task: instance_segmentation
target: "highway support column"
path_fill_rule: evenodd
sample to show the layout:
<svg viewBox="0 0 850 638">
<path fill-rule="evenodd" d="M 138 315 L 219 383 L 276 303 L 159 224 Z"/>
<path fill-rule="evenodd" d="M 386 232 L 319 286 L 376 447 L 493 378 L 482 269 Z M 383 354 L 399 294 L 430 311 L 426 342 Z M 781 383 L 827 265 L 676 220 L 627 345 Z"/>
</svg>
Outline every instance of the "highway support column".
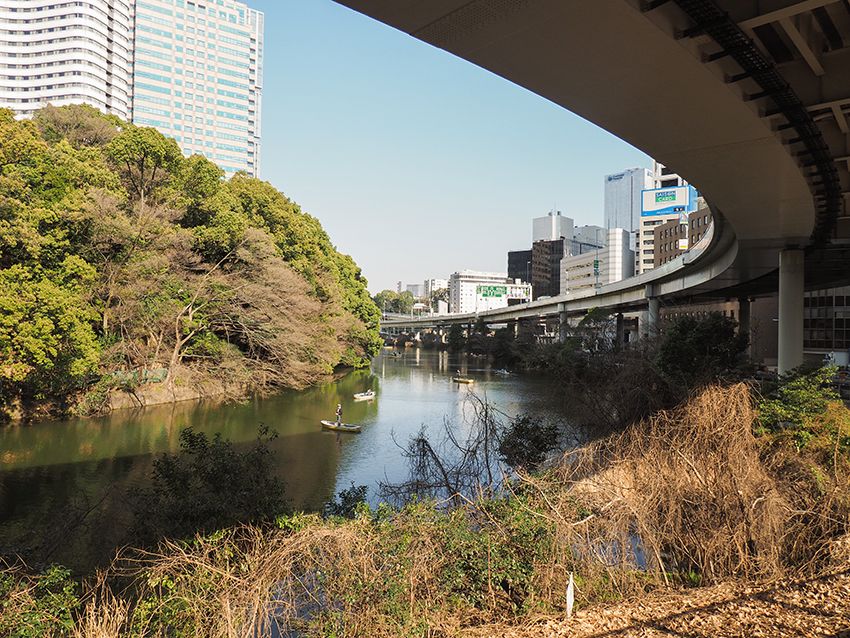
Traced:
<svg viewBox="0 0 850 638">
<path fill-rule="evenodd" d="M 797 248 L 787 248 L 780 252 L 779 263 L 779 290 L 778 303 L 779 307 L 778 328 L 778 373 L 783 374 L 803 364 L 804 317 L 804 250 Z"/>
<path fill-rule="evenodd" d="M 566 306 L 563 302 L 558 305 L 558 326 L 559 330 L 558 333 L 559 343 L 564 344 L 567 339 L 567 335 L 568 321 L 567 317 Z"/>
<path fill-rule="evenodd" d="M 616 325 L 615 348 L 620 349 L 624 346 L 625 342 L 625 335 L 624 318 L 623 313 L 617 313 L 616 318 Z"/>
<path fill-rule="evenodd" d="M 746 335 L 748 340 L 747 347 L 745 351 L 747 355 L 750 355 L 752 351 L 751 326 L 751 300 L 747 297 L 740 297 L 738 300 L 738 330 L 739 334 Z"/>
</svg>

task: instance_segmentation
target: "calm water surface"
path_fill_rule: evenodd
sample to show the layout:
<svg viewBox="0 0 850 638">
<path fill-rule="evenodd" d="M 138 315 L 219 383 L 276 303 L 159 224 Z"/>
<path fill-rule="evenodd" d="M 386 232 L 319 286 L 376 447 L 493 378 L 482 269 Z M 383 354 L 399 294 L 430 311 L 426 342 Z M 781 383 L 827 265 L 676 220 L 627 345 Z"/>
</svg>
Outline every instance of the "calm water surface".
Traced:
<svg viewBox="0 0 850 638">
<path fill-rule="evenodd" d="M 296 509 L 315 510 L 352 482 L 368 485 L 374 501 L 379 480 L 401 481 L 407 473 L 396 442 L 404 445 L 423 425 L 436 432 L 446 423 L 462 429 L 473 408 L 469 394 L 473 391 L 510 415 L 526 412 L 552 417 L 553 391 L 544 379 L 517 375 L 503 376 L 493 373 L 482 360 L 436 352 L 409 349 L 396 358 L 385 350 L 372 364 L 371 370 L 354 372 L 337 381 L 300 392 L 285 392 L 271 397 L 224 405 L 209 401 L 184 403 L 135 411 L 121 411 L 99 419 L 79 419 L 0 428 L 0 552 L 36 550 L 38 557 L 83 569 L 108 559 L 129 522 L 125 496 L 132 487 L 145 485 L 156 454 L 178 450 L 179 432 L 187 426 L 211 435 L 220 432 L 227 439 L 247 445 L 256 437 L 258 423 L 267 424 L 280 435 L 272 444 L 278 471 L 286 487 L 286 497 Z M 320 430 L 320 419 L 333 419 L 337 402 L 343 405 L 345 422 L 363 424 L 362 434 L 339 434 Z M 449 379 L 457 368 L 476 379 L 474 386 L 458 386 Z M 354 402 L 352 394 L 374 388 L 378 397 L 370 402 Z"/>
</svg>

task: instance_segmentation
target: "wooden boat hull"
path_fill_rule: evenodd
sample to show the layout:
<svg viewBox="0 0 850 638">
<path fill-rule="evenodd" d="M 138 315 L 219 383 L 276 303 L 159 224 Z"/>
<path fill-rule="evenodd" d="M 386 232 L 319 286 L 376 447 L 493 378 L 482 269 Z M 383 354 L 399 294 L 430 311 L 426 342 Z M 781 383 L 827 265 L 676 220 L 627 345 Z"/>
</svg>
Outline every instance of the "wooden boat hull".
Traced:
<svg viewBox="0 0 850 638">
<path fill-rule="evenodd" d="M 321 422 L 323 429 L 340 432 L 359 433 L 361 430 L 361 426 L 349 424 L 338 424 L 333 421 L 322 420 Z"/>
<path fill-rule="evenodd" d="M 452 381 L 459 384 L 472 384 L 474 383 L 474 379 L 456 377 L 452 377 Z"/>
</svg>

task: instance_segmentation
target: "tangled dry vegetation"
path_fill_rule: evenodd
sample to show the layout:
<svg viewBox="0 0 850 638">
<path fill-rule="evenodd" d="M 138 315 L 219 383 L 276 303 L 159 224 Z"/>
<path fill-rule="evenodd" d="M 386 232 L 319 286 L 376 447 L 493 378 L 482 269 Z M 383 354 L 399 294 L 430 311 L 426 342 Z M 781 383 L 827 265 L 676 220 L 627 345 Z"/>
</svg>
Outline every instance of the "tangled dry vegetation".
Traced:
<svg viewBox="0 0 850 638">
<path fill-rule="evenodd" d="M 801 453 L 790 440 L 754 436 L 754 401 L 748 386 L 710 387 L 676 410 L 659 413 L 629 430 L 570 452 L 546 472 L 515 477 L 503 495 L 465 499 L 458 507 L 416 501 L 399 510 L 362 508 L 353 520 L 302 515 L 279 520 L 274 528 L 242 527 L 185 543 L 165 543 L 157 553 L 124 555 L 105 576 L 114 586 L 95 585 L 67 616 L 68 624 L 54 635 L 95 636 L 198 636 L 242 638 L 270 635 L 297 636 L 453 636 L 491 623 L 520 625 L 535 617 L 564 617 L 568 575 L 575 574 L 577 608 L 687 586 L 811 577 L 850 565 L 845 545 L 850 521 L 847 456 L 827 453 L 826 445 Z M 33 618 L 34 581 L 7 581 L 6 593 L 18 591 L 13 603 L 0 603 L 0 629 L 13 618 Z M 840 438 L 848 422 L 844 406 L 830 406 L 826 418 Z"/>
</svg>

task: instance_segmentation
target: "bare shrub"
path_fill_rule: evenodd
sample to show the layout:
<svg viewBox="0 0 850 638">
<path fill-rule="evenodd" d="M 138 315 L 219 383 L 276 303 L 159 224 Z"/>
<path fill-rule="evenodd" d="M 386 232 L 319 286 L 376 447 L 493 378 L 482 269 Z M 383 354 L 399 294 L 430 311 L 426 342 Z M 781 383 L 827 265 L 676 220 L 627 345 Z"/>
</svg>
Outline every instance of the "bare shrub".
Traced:
<svg viewBox="0 0 850 638">
<path fill-rule="evenodd" d="M 597 571 L 603 565 L 614 582 L 625 573 L 630 580 L 636 570 L 645 567 L 656 582 L 669 582 L 671 573 L 709 583 L 732 577 L 759 578 L 812 569 L 832 539 L 847 531 L 847 511 L 828 490 L 817 495 L 800 471 L 790 472 L 789 460 L 767 455 L 752 431 L 755 417 L 749 386 L 741 383 L 727 387 L 711 386 L 675 410 L 655 414 L 632 428 L 567 454 L 561 464 L 546 479 L 525 479 L 538 490 L 554 521 L 559 523 L 561 543 L 576 548 L 577 571 Z M 577 526 L 574 519 L 577 501 L 587 514 Z"/>
</svg>

